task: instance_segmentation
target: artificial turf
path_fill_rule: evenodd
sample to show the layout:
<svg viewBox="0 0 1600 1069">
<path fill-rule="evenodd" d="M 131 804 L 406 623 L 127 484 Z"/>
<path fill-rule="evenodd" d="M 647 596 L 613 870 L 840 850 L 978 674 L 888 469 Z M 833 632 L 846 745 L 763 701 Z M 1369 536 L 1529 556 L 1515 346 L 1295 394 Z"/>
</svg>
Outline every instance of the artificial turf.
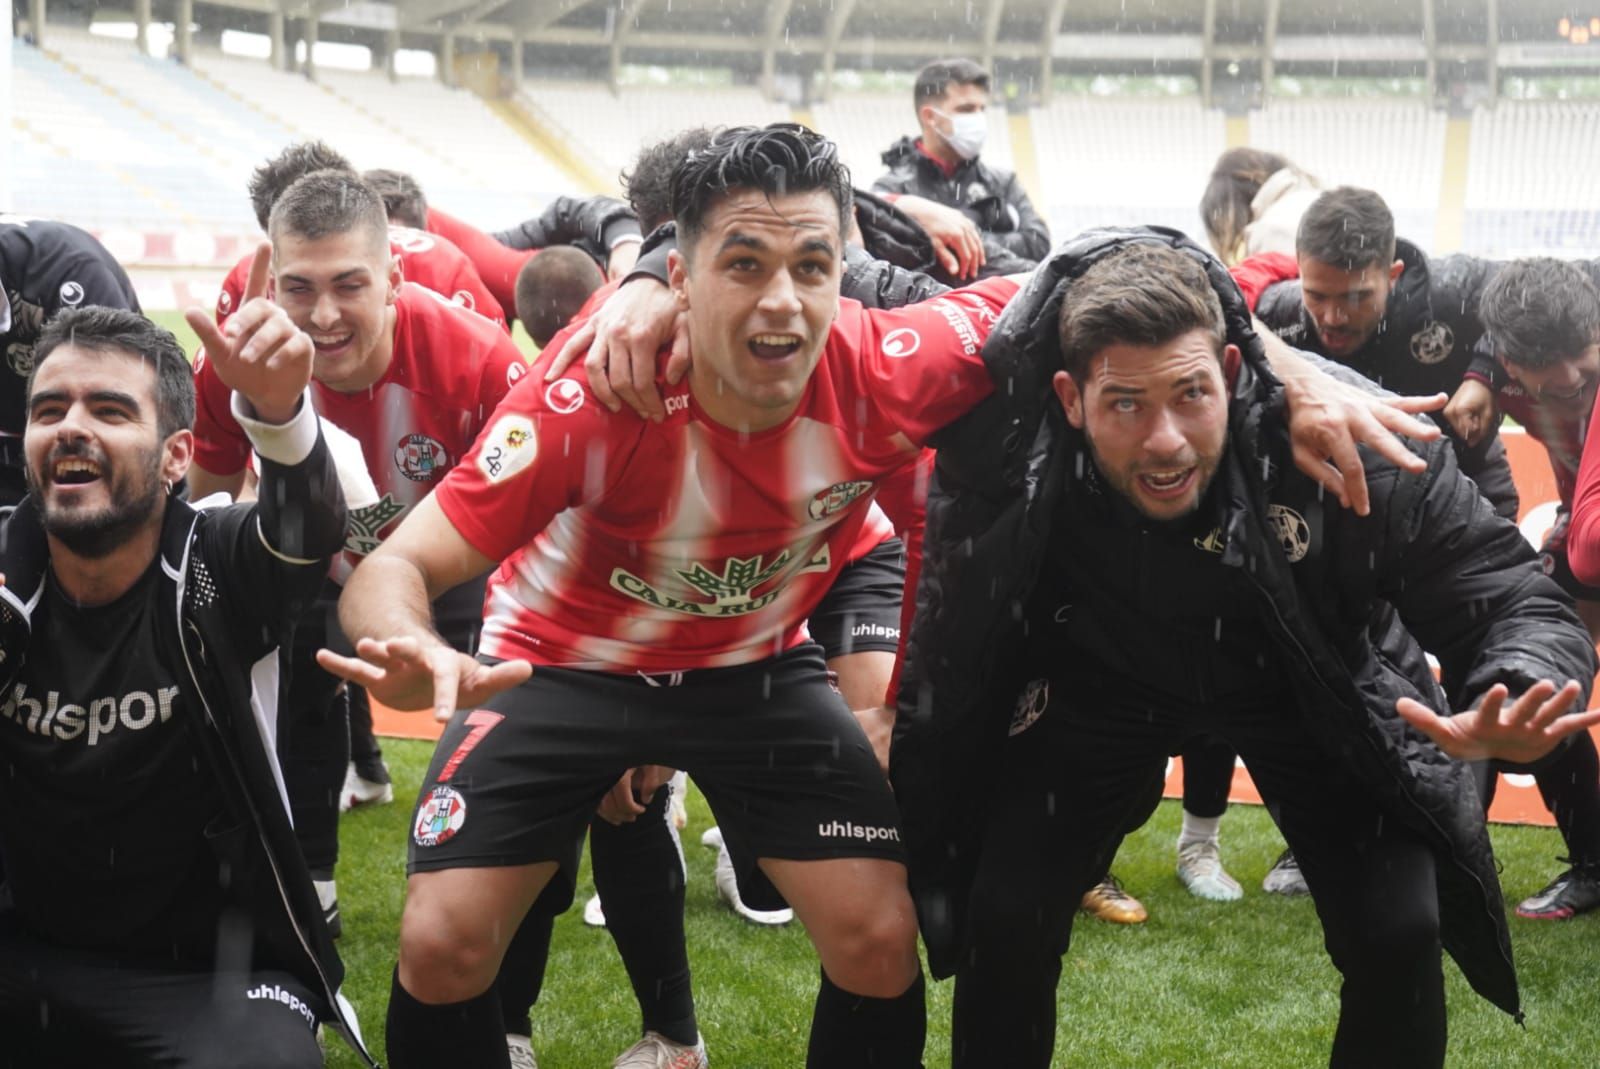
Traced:
<svg viewBox="0 0 1600 1069">
<path fill-rule="evenodd" d="M 1178 805 L 1166 801 L 1150 823 L 1126 842 L 1115 867 L 1120 878 L 1151 910 L 1143 926 L 1119 927 L 1080 917 L 1062 980 L 1055 1065 L 1128 1067 L 1305 1066 L 1325 1064 L 1337 1012 L 1337 976 L 1323 950 L 1311 902 L 1263 894 L 1259 882 L 1283 845 L 1263 809 L 1236 805 L 1223 822 L 1223 849 L 1228 868 L 1247 888 L 1242 902 L 1213 904 L 1188 895 L 1173 871 Z M 697 844 L 712 820 L 701 796 L 691 788 L 684 841 L 689 867 L 686 926 L 699 1016 L 712 1064 L 730 1069 L 797 1069 L 802 1066 L 818 968 L 802 928 L 764 929 L 746 924 L 718 903 L 712 885 L 713 852 Z M 1510 921 L 1527 1013 L 1525 1030 L 1473 994 L 1447 960 L 1451 1067 L 1600 1065 L 1600 1029 L 1593 998 L 1600 989 L 1600 914 L 1563 922 Z M 403 889 L 403 862 L 411 808 L 431 744 L 390 740 L 384 747 L 396 784 L 396 804 L 346 815 L 338 877 L 345 933 L 340 945 L 349 970 L 346 987 L 369 1039 L 379 1053 Z M 584 926 L 576 908 L 557 921 L 547 982 L 534 1016 L 534 1044 L 542 1069 L 600 1069 L 637 1037 L 637 1010 L 614 948 L 605 932 Z M 1552 829 L 1497 827 L 1492 830 L 1508 900 L 1513 902 L 1539 888 L 1559 870 L 1560 839 Z M 947 1066 L 951 985 L 930 984 L 927 1069 Z M 356 1058 L 332 1040 L 329 1065 L 356 1066 Z M 592 891 L 585 861 L 577 903 Z"/>
</svg>

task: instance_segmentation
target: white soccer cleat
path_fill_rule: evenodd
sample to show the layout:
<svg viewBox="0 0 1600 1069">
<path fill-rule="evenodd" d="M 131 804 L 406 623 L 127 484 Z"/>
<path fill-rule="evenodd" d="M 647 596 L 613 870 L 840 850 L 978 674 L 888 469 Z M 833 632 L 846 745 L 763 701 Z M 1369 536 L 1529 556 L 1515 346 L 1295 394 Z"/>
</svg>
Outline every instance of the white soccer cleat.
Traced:
<svg viewBox="0 0 1600 1069">
<path fill-rule="evenodd" d="M 606 920 L 600 896 L 596 894 L 590 897 L 585 904 L 582 915 L 583 922 L 589 926 L 599 928 L 606 928 Z"/>
<path fill-rule="evenodd" d="M 714 876 L 718 896 L 724 900 L 737 915 L 754 924 L 766 926 L 783 926 L 794 920 L 794 911 L 788 908 L 766 911 L 753 909 L 747 906 L 740 897 L 735 870 L 728 849 L 723 845 L 719 849 Z"/>
<path fill-rule="evenodd" d="M 531 1038 L 513 1033 L 506 1033 L 506 1041 L 511 1069 L 538 1069 L 538 1062 L 531 1045 Z"/>
<path fill-rule="evenodd" d="M 698 1037 L 694 1046 L 681 1045 L 654 1031 L 647 1031 L 640 1040 L 617 1057 L 613 1064 L 613 1069 L 706 1069 L 708 1062 L 703 1037 Z"/>
<path fill-rule="evenodd" d="M 1217 842 L 1210 840 L 1197 840 L 1178 844 L 1177 873 L 1188 890 L 1197 897 L 1213 901 L 1233 901 L 1242 898 L 1242 886 L 1223 869 Z"/>
<path fill-rule="evenodd" d="M 353 762 L 348 767 L 340 799 L 340 812 L 346 812 L 354 808 L 371 805 L 380 805 L 392 803 L 394 799 L 392 783 L 380 783 L 360 777 Z"/>
</svg>

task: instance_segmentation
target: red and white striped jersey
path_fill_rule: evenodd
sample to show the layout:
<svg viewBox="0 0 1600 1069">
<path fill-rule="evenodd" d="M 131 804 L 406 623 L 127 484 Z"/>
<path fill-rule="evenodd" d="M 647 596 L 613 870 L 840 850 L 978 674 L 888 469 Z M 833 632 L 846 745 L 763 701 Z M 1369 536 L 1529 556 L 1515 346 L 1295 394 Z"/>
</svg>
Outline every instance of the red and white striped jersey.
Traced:
<svg viewBox="0 0 1600 1069">
<path fill-rule="evenodd" d="M 397 297 L 392 361 L 384 376 L 371 387 L 347 395 L 313 381 L 311 395 L 319 414 L 357 439 L 380 498 L 374 505 L 350 510 L 345 553 L 335 561 L 331 576 L 342 583 L 362 556 L 376 548 L 410 508 L 426 496 L 465 455 L 513 384 L 527 373 L 527 365 L 512 340 L 493 323 L 420 286 L 406 282 Z M 229 410 L 231 394 L 202 354 L 196 361 L 195 461 L 207 471 L 225 475 L 241 471 L 249 458 L 250 444 Z"/>
<path fill-rule="evenodd" d="M 403 277 L 489 319 L 509 334 L 510 328 L 501 305 L 479 275 L 472 261 L 445 237 L 414 229 L 391 224 L 389 231 L 391 253 L 399 257 Z M 253 247 L 226 276 L 220 290 L 214 314 L 219 327 L 240 306 L 254 255 Z"/>
<path fill-rule="evenodd" d="M 772 655 L 802 641 L 804 621 L 860 544 L 874 494 L 917 552 L 927 462 L 920 446 L 927 436 L 968 410 L 992 390 L 979 350 L 1016 284 L 996 278 L 918 305 L 891 311 L 869 311 L 846 299 L 796 413 L 779 427 L 748 435 L 729 430 L 703 414 L 686 384 L 665 390 L 666 419 L 659 424 L 605 409 L 588 393 L 580 366 L 549 385 L 531 376 L 514 388 L 467 459 L 447 475 L 435 493 L 445 514 L 474 549 L 502 564 L 490 581 L 481 649 L 491 657 L 601 670 L 662 672 L 746 663 Z"/>
</svg>

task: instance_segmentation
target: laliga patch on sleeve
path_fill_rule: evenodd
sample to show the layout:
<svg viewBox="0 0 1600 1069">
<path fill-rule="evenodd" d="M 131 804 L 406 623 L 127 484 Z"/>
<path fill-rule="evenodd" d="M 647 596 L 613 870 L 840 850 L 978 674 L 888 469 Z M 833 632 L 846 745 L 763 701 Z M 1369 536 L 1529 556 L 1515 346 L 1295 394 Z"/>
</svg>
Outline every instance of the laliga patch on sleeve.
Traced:
<svg viewBox="0 0 1600 1069">
<path fill-rule="evenodd" d="M 454 837 L 464 824 L 466 809 L 465 799 L 458 790 L 441 784 L 435 788 L 419 807 L 413 833 L 414 840 L 418 846 L 427 847 L 441 845 Z"/>
<path fill-rule="evenodd" d="M 518 415 L 506 415 L 497 420 L 484 438 L 477 460 L 479 471 L 492 483 L 499 483 L 530 467 L 536 458 L 538 449 L 534 424 L 529 418 Z"/>
</svg>

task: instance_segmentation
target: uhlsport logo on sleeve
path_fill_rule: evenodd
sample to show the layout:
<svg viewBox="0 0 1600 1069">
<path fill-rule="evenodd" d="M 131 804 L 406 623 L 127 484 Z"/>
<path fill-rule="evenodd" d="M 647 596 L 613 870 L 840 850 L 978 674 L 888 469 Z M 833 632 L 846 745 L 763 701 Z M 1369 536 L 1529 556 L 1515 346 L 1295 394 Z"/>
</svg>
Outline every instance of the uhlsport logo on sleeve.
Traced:
<svg viewBox="0 0 1600 1069">
<path fill-rule="evenodd" d="M 425 847 L 441 845 L 454 837 L 464 824 L 467 808 L 464 798 L 458 790 L 445 784 L 435 787 L 419 808 L 413 833 L 415 844 Z"/>
<path fill-rule="evenodd" d="M 571 379 L 559 379 L 547 385 L 544 395 L 545 402 L 552 412 L 562 415 L 570 414 L 579 410 L 584 402 L 584 394 L 582 386 L 576 381 Z"/>
<path fill-rule="evenodd" d="M 496 421 L 482 440 L 482 446 L 477 459 L 477 465 L 481 473 L 492 483 L 498 483 L 512 477 L 532 465 L 538 452 L 538 446 L 535 427 L 531 419 L 518 415 L 505 415 Z"/>
</svg>

